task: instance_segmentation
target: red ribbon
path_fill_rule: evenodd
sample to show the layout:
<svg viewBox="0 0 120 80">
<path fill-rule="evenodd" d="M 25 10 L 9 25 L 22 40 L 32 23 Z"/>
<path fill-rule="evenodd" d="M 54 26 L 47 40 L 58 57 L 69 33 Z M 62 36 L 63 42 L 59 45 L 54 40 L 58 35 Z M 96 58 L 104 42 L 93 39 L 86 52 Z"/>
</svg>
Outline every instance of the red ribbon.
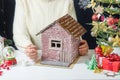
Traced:
<svg viewBox="0 0 120 80">
<path fill-rule="evenodd" d="M 108 59 L 111 61 L 120 61 L 120 56 L 118 54 L 112 53 L 114 54 L 110 54 L 107 56 L 107 60 Z"/>
</svg>

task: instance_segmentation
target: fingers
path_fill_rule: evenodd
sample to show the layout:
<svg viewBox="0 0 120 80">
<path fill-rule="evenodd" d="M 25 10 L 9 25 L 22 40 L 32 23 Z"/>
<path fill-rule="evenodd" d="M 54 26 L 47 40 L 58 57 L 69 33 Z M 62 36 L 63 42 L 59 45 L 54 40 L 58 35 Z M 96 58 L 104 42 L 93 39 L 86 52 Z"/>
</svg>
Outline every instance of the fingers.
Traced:
<svg viewBox="0 0 120 80">
<path fill-rule="evenodd" d="M 88 45 L 86 41 L 85 40 L 81 40 L 80 43 L 79 49 L 80 49 L 88 47 Z"/>
<path fill-rule="evenodd" d="M 37 50 L 32 48 L 28 48 L 24 51 L 27 53 L 31 53 L 32 56 L 32 53 L 37 53 Z"/>
<path fill-rule="evenodd" d="M 86 55 L 88 51 L 89 47 L 86 41 L 85 40 L 81 40 L 80 42 L 79 51 L 80 55 Z"/>
<path fill-rule="evenodd" d="M 37 58 L 37 47 L 34 45 L 28 45 L 25 50 L 26 55 L 30 58 L 34 60 L 38 59 Z"/>
<path fill-rule="evenodd" d="M 26 47 L 27 48 L 33 49 L 31 48 L 36 49 L 38 48 L 34 45 L 31 44 Z"/>
<path fill-rule="evenodd" d="M 37 47 L 34 45 L 31 44 L 27 46 L 25 50 L 27 54 L 28 53 L 33 53 L 37 52 Z"/>
<path fill-rule="evenodd" d="M 79 52 L 81 56 L 86 55 L 88 51 L 88 48 L 81 48 L 83 49 L 79 49 Z"/>
</svg>

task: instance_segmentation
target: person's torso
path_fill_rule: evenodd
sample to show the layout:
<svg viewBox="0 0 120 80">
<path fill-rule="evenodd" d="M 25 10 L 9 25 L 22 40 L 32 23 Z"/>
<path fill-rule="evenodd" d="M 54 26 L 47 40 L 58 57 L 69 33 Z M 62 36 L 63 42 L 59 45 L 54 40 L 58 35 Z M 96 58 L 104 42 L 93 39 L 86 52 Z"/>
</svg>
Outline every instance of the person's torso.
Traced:
<svg viewBox="0 0 120 80">
<path fill-rule="evenodd" d="M 70 0 L 24 0 L 25 3 L 23 3 L 27 5 L 23 7 L 25 8 L 24 9 L 28 10 L 25 12 L 26 18 L 25 17 L 26 21 L 26 23 L 30 36 L 31 34 L 31 39 L 33 40 L 33 44 L 34 42 L 39 48 L 40 46 L 40 36 L 36 36 L 36 34 L 42 30 L 44 28 L 59 18 L 63 16 L 68 13 L 68 11 Z"/>
</svg>

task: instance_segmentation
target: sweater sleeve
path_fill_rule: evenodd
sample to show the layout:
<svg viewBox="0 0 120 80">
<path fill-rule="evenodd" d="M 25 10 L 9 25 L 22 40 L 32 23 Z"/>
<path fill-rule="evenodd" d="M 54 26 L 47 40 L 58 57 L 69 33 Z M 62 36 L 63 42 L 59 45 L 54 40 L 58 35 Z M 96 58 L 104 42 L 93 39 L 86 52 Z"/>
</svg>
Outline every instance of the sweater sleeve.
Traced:
<svg viewBox="0 0 120 80">
<path fill-rule="evenodd" d="M 25 13 L 23 2 L 25 0 L 16 0 L 15 14 L 13 26 L 13 37 L 16 47 L 20 50 L 25 50 L 25 47 L 30 44 L 32 44 L 31 39 L 30 41 L 30 36 L 28 32 L 28 30 L 26 24 L 25 18 L 25 14 L 24 11 Z"/>
<path fill-rule="evenodd" d="M 68 13 L 77 21 L 77 19 L 75 9 L 73 0 L 70 0 L 69 8 L 68 11 L 69 9 Z M 80 40 L 82 40 L 82 36 L 80 36 Z"/>
<path fill-rule="evenodd" d="M 69 7 L 68 12 L 75 20 L 77 20 L 75 10 L 74 4 L 73 0 L 70 0 L 70 3 L 68 9 Z"/>
</svg>

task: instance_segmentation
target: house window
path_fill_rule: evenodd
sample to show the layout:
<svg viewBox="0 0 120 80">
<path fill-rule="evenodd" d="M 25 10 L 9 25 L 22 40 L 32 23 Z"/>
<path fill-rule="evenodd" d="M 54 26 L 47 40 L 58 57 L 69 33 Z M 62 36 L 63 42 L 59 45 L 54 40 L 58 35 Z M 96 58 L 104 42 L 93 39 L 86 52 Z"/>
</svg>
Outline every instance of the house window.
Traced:
<svg viewBox="0 0 120 80">
<path fill-rule="evenodd" d="M 57 40 L 51 40 L 51 48 L 61 48 L 61 41 Z"/>
</svg>

